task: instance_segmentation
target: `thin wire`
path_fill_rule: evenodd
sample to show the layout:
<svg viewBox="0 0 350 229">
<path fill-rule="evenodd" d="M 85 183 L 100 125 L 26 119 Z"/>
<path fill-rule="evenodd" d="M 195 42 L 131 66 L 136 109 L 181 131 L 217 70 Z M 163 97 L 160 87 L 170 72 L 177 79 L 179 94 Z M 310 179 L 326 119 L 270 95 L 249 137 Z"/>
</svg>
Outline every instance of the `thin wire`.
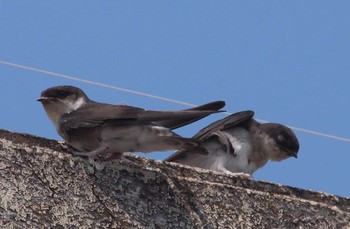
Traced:
<svg viewBox="0 0 350 229">
<path fill-rule="evenodd" d="M 32 67 L 30 67 L 0 60 L 0 64 L 2 64 L 10 66 L 17 68 L 33 71 L 42 73 L 54 76 L 71 80 L 90 84 L 103 87 L 121 91 L 129 93 L 135 94 L 165 101 L 175 103 L 192 107 L 195 107 L 196 105 L 176 100 L 166 98 L 154 95 L 141 92 L 133 90 L 123 88 L 110 85 L 93 81 L 83 79 L 74 77 L 67 75 L 57 73 L 44 70 Z"/>
<path fill-rule="evenodd" d="M 298 131 L 307 133 L 320 136 L 328 138 L 330 138 L 343 141 L 350 142 L 350 139 L 336 136 L 323 133 L 322 133 L 315 131 L 305 129 L 291 126 L 287 126 L 290 128 L 294 130 L 297 130 Z"/>
<path fill-rule="evenodd" d="M 134 94 L 161 100 L 169 102 L 183 105 L 193 107 L 197 106 L 197 105 L 177 100 L 171 99 L 150 94 L 133 90 L 127 89 L 106 84 L 88 80 L 83 79 L 74 77 L 67 75 L 57 73 L 36 68 L 17 64 L 1 60 L 0 59 L 0 64 L 22 69 L 33 71 L 62 78 L 71 80 L 90 84 L 103 87 L 121 91 Z M 290 128 L 294 130 L 328 138 L 334 139 L 347 142 L 350 142 L 350 139 L 336 136 L 323 133 L 319 132 L 291 126 L 287 126 Z M 269 121 L 257 119 L 259 121 L 265 123 Z M 223 112 L 224 114 L 228 114 L 229 115 L 233 113 L 228 112 Z"/>
</svg>

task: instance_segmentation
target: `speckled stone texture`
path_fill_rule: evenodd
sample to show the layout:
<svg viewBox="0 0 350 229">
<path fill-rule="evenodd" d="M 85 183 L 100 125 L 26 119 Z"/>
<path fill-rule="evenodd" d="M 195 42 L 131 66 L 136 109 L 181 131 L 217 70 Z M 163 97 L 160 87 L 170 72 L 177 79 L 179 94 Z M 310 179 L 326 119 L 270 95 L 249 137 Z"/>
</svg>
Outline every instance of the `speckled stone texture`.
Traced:
<svg viewBox="0 0 350 229">
<path fill-rule="evenodd" d="M 171 163 L 150 160 L 132 155 L 126 155 L 120 160 L 112 162 L 93 161 L 82 158 L 73 157 L 69 148 L 59 142 L 29 135 L 0 130 L 0 228 L 198 228 L 350 228 L 350 199 L 304 190 L 222 174 L 206 170 L 192 168 Z"/>
</svg>

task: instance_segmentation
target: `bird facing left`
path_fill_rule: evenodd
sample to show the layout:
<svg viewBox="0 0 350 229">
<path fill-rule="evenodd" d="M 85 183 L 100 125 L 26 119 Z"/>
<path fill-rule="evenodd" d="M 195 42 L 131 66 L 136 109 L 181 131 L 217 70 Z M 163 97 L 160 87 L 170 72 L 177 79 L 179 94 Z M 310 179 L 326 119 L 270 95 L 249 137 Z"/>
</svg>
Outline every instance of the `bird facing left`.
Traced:
<svg viewBox="0 0 350 229">
<path fill-rule="evenodd" d="M 201 147 L 198 140 L 181 137 L 169 129 L 156 123 L 168 120 L 179 120 L 179 125 L 184 120 L 184 125 L 204 117 L 210 114 L 220 112 L 216 111 L 225 105 L 223 101 L 214 102 L 216 110 L 199 110 L 161 111 L 146 110 L 141 108 L 124 105 L 115 105 L 97 102 L 90 100 L 86 94 L 79 88 L 71 86 L 57 86 L 46 89 L 42 93 L 39 99 L 47 115 L 54 125 L 58 133 L 65 141 L 69 145 L 78 150 L 75 154 L 89 157 L 93 157 L 104 154 L 114 154 L 115 158 L 121 156 L 123 152 L 141 152 L 146 153 L 156 151 L 161 151 L 187 149 Z"/>
</svg>

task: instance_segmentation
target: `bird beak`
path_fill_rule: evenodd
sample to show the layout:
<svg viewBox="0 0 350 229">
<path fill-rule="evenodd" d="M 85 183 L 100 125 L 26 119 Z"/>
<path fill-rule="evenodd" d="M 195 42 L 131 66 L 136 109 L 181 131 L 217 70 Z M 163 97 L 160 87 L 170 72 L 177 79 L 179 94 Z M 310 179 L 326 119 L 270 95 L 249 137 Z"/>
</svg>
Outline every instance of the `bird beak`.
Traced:
<svg viewBox="0 0 350 229">
<path fill-rule="evenodd" d="M 39 97 L 41 98 L 37 99 L 38 100 L 36 101 L 43 102 L 51 100 L 49 97 Z"/>
<path fill-rule="evenodd" d="M 297 158 L 298 156 L 297 152 L 290 152 L 292 151 L 288 152 L 290 156 Z"/>
</svg>

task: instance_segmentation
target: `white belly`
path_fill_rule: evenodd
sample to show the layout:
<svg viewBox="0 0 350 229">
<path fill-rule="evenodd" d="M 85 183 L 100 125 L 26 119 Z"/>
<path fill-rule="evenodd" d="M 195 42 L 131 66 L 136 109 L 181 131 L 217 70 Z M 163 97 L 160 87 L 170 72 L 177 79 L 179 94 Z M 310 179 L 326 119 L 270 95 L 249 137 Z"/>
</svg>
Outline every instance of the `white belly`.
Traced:
<svg viewBox="0 0 350 229">
<path fill-rule="evenodd" d="M 252 151 L 250 135 L 245 129 L 241 128 L 235 128 L 232 130 L 227 131 L 223 133 L 228 137 L 229 142 L 234 150 L 234 154 L 226 152 L 223 144 L 218 142 L 217 139 L 209 141 L 205 143 L 205 148 L 210 152 L 210 156 L 207 156 L 207 159 L 203 163 L 205 167 L 209 169 L 221 171 L 229 173 L 247 173 L 251 174 L 259 168 L 253 163 L 248 161 L 248 158 Z"/>
</svg>

